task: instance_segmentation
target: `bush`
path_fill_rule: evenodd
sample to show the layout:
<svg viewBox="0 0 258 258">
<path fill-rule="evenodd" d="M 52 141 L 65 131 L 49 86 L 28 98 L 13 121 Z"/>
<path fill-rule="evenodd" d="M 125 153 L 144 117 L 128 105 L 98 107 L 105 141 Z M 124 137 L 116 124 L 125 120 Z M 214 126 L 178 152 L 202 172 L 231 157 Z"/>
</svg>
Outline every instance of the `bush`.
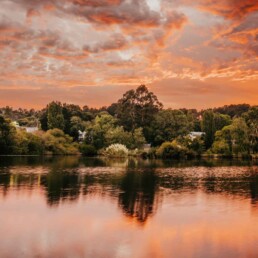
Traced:
<svg viewBox="0 0 258 258">
<path fill-rule="evenodd" d="M 79 148 L 81 153 L 83 154 L 81 155 L 88 156 L 94 156 L 98 153 L 97 152 L 94 146 L 87 144 L 81 144 Z"/>
<path fill-rule="evenodd" d="M 124 157 L 128 156 L 128 150 L 126 146 L 121 144 L 113 144 L 111 145 L 105 149 L 104 154 L 104 155 L 112 157 Z"/>
<path fill-rule="evenodd" d="M 172 158 L 177 158 L 175 159 L 181 158 L 185 158 L 189 154 L 189 150 L 188 149 L 173 142 L 164 142 L 157 150 L 157 156 L 167 159 Z"/>
<path fill-rule="evenodd" d="M 231 154 L 230 147 L 228 143 L 224 140 L 215 140 L 215 141 L 212 146 L 211 151 L 216 154 L 220 154 L 228 156 L 232 155 Z"/>
<path fill-rule="evenodd" d="M 41 140 L 40 136 L 34 134 L 28 133 L 25 131 L 17 131 L 15 137 L 14 136 L 15 146 L 13 152 L 13 154 L 24 155 L 42 155 L 44 151 L 44 147 L 42 139 Z"/>
<path fill-rule="evenodd" d="M 71 155 L 78 154 L 78 145 L 71 140 L 74 140 L 70 136 L 65 134 L 62 130 L 58 129 L 51 129 L 53 130 L 48 130 L 42 137 L 43 140 L 46 153 L 50 153 L 56 155 Z"/>
</svg>

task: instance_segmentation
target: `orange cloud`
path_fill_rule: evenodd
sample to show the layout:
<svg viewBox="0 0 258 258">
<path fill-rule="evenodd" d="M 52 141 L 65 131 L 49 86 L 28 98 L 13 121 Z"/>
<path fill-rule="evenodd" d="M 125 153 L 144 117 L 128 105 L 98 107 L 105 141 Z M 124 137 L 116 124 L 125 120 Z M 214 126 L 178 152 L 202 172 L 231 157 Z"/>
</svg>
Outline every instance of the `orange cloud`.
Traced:
<svg viewBox="0 0 258 258">
<path fill-rule="evenodd" d="M 221 0 L 223 1 L 207 0 L 190 1 L 186 0 L 160 0 L 155 8 L 148 1 L 100 0 L 47 0 L 43 1 L 27 0 L 7 0 L 1 3 L 0 16 L 0 91 L 0 106 L 9 102 L 15 103 L 12 98 L 16 99 L 16 103 L 33 106 L 43 106 L 55 96 L 66 100 L 70 99 L 78 103 L 82 103 L 83 95 L 88 90 L 97 99 L 89 101 L 93 105 L 110 104 L 119 98 L 123 91 L 143 83 L 154 87 L 159 98 L 164 101 L 166 106 L 180 107 L 184 106 L 197 107 L 209 105 L 205 99 L 209 98 L 211 105 L 228 104 L 232 101 L 256 103 L 254 97 L 258 92 L 254 85 L 258 83 L 257 66 L 257 4 L 253 1 Z M 31 98 L 31 103 L 27 103 L 22 91 L 30 96 L 29 88 L 37 99 Z M 111 97 L 107 99 L 103 93 L 105 89 L 110 92 Z M 241 94 L 241 85 L 245 85 L 245 93 Z M 79 93 L 70 89 L 80 87 Z M 179 97 L 177 101 L 172 98 L 174 94 Z M 220 87 L 227 84 L 228 90 Z M 18 96 L 24 96 L 21 101 Z M 219 93 L 224 96 L 219 98 Z"/>
<path fill-rule="evenodd" d="M 236 0 L 226 0 L 222 1 L 210 0 L 201 0 L 199 4 L 200 8 L 206 10 L 215 14 L 223 16 L 228 19 L 240 19 L 252 12 L 257 11 L 258 9 L 258 5 L 257 1 L 251 0 L 240 0 L 242 1 Z"/>
</svg>

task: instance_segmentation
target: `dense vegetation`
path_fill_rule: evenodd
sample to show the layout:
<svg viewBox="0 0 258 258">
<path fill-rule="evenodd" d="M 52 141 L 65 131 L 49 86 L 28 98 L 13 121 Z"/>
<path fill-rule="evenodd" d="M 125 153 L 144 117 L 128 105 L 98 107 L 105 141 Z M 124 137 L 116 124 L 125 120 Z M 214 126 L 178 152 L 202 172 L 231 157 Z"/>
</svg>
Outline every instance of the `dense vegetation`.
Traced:
<svg viewBox="0 0 258 258">
<path fill-rule="evenodd" d="M 195 157 L 203 154 L 210 155 L 216 154 L 229 157 L 236 156 L 257 156 L 258 148 L 258 106 L 251 106 L 246 104 L 225 106 L 220 108 L 210 109 L 198 111 L 194 109 L 164 109 L 158 98 L 143 85 L 134 90 L 127 91 L 122 98 L 108 107 L 97 109 L 70 104 L 64 104 L 55 101 L 48 104 L 46 108 L 40 111 L 19 109 L 15 110 L 9 107 L 0 108 L 0 154 L 34 155 L 51 154 L 57 154 L 61 155 L 81 153 L 88 156 L 92 156 L 98 153 L 103 154 L 110 152 L 109 145 L 117 144 L 124 145 L 130 155 L 140 155 L 152 157 L 175 158 Z M 33 133 L 26 132 L 23 127 L 33 127 L 37 126 L 41 129 Z M 203 132 L 203 134 L 191 135 L 192 131 Z M 79 133 L 85 131 L 85 137 L 81 138 Z M 152 149 L 146 148 L 145 143 L 151 144 Z M 16 128 L 14 122 L 15 120 L 21 127 Z"/>
</svg>

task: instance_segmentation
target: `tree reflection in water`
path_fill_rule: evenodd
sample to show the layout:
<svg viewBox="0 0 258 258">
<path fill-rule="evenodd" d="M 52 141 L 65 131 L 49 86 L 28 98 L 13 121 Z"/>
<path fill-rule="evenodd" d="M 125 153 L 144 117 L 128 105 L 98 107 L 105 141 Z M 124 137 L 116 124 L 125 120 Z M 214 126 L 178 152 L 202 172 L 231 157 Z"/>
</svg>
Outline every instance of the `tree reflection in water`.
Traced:
<svg viewBox="0 0 258 258">
<path fill-rule="evenodd" d="M 5 158 L 3 162 L 1 157 L 0 174 L 0 192 L 5 197 L 10 191 L 32 191 L 38 188 L 44 189 L 47 203 L 52 207 L 67 201 L 72 202 L 76 201 L 80 196 L 99 195 L 101 196 L 106 195 L 117 200 L 119 206 L 125 215 L 134 218 L 142 224 L 156 211 L 162 198 L 166 193 L 163 189 L 175 192 L 185 191 L 189 193 L 193 193 L 200 190 L 208 194 L 228 194 L 234 196 L 239 196 L 250 199 L 253 207 L 257 207 L 258 193 L 258 171 L 256 165 L 250 166 L 227 166 L 223 164 L 217 167 L 210 164 L 206 165 L 193 162 L 193 168 L 189 164 L 157 161 L 129 160 L 115 161 L 99 159 L 81 159 L 77 157 L 55 158 L 34 158 Z"/>
<path fill-rule="evenodd" d="M 157 190 L 158 184 L 158 177 L 153 169 L 148 169 L 150 170 L 138 171 L 130 170 L 125 173 L 121 180 L 120 187 L 121 192 L 119 195 L 119 204 L 122 208 L 125 214 L 130 216 L 135 217 L 141 222 L 145 222 L 150 214 L 152 214 L 154 209 L 155 194 Z"/>
<path fill-rule="evenodd" d="M 81 185 L 79 181 L 79 178 L 77 173 L 73 173 L 58 171 L 51 171 L 51 172 L 44 176 L 41 181 L 42 186 L 44 186 L 46 190 L 47 200 L 48 204 L 52 205 L 57 204 L 61 201 L 63 200 L 68 201 L 74 201 L 79 197 L 80 193 L 80 189 Z"/>
</svg>

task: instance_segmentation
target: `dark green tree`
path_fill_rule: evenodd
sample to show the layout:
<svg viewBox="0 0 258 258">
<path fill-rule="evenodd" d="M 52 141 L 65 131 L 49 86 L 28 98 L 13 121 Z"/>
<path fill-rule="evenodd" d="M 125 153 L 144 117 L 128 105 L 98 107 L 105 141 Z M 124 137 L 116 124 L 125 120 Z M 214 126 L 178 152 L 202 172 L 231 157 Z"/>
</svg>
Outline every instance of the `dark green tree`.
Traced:
<svg viewBox="0 0 258 258">
<path fill-rule="evenodd" d="M 258 106 L 253 106 L 255 107 L 251 107 L 248 112 L 244 113 L 243 116 L 245 120 L 248 127 L 248 132 L 250 144 L 251 152 L 253 153 L 257 153 L 258 151 Z"/>
<path fill-rule="evenodd" d="M 231 105 L 226 105 L 222 107 L 216 108 L 212 111 L 222 114 L 225 114 L 230 116 L 231 118 L 236 117 L 240 117 L 241 115 L 249 110 L 250 106 L 249 104 L 233 104 Z"/>
<path fill-rule="evenodd" d="M 47 113 L 48 125 L 48 129 L 52 129 L 57 128 L 63 130 L 64 130 L 65 126 L 65 120 L 64 120 L 62 104 L 59 102 L 52 101 L 47 107 Z"/>
<path fill-rule="evenodd" d="M 215 127 L 215 131 L 221 130 L 224 127 L 231 124 L 232 122 L 231 117 L 228 115 L 218 113 L 214 113 L 214 119 Z"/>
<path fill-rule="evenodd" d="M 43 109 L 41 112 L 40 118 L 39 119 L 41 127 L 41 128 L 43 131 L 47 131 L 48 129 L 48 114 L 47 109 Z"/>
<path fill-rule="evenodd" d="M 249 152 L 248 128 L 243 118 L 235 118 L 232 124 L 228 126 L 226 126 L 221 130 L 217 131 L 215 135 L 215 140 L 212 147 L 212 151 L 215 153 L 226 155 L 239 154 L 248 154 Z"/>
<path fill-rule="evenodd" d="M 123 96 L 118 102 L 116 109 L 116 113 L 118 120 L 119 118 L 120 123 L 126 130 L 130 131 L 134 131 L 136 128 L 141 127 L 143 128 L 144 135 L 147 136 L 147 128 L 150 124 L 153 119 L 155 114 L 162 108 L 162 104 L 158 100 L 155 94 L 149 91 L 145 85 L 141 85 L 135 90 L 130 90 L 126 92 Z"/>
<path fill-rule="evenodd" d="M 214 112 L 211 110 L 206 110 L 203 114 L 202 116 L 202 120 L 201 124 L 202 130 L 205 134 L 205 143 L 206 149 L 209 149 L 212 145 L 214 140 L 214 136 L 216 131 L 215 125 Z"/>
<path fill-rule="evenodd" d="M 189 132 L 187 116 L 185 115 L 183 111 L 179 110 L 175 110 L 167 109 L 168 110 L 163 110 L 158 112 L 155 116 L 152 123 L 151 124 L 151 143 L 155 146 L 157 146 L 161 144 L 166 141 L 171 141 L 176 138 L 176 137 L 185 135 Z"/>
<path fill-rule="evenodd" d="M 12 154 L 13 149 L 14 145 L 15 128 L 11 126 L 10 121 L 6 120 L 4 117 L 0 116 L 0 154 Z"/>
</svg>

